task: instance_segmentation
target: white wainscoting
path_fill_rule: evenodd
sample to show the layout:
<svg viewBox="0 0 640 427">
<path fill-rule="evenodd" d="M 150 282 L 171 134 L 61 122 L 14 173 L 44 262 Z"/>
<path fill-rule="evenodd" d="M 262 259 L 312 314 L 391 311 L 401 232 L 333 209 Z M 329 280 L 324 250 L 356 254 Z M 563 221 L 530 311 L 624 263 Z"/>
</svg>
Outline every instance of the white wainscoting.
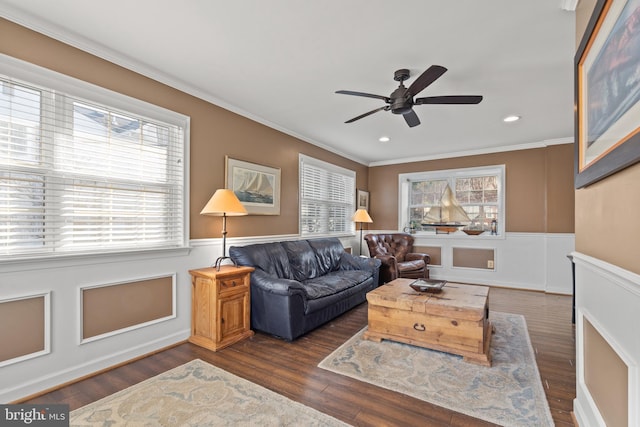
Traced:
<svg viewBox="0 0 640 427">
<path fill-rule="evenodd" d="M 44 292 L 42 293 L 32 293 L 28 295 L 21 295 L 10 297 L 7 294 L 0 298 L 0 309 L 2 309 L 1 304 L 4 303 L 8 303 L 19 300 L 26 300 L 43 298 L 43 330 L 44 334 L 42 344 L 44 349 L 31 353 L 25 354 L 9 359 L 0 361 L 0 368 L 9 365 L 45 355 L 50 353 L 51 349 L 51 292 Z M 10 323 L 2 324 L 2 327 L 7 328 L 13 327 Z M 8 345 L 10 344 L 2 342 L 2 345 Z"/>
<path fill-rule="evenodd" d="M 25 294 L 50 292 L 51 352 L 37 357 L 0 367 L 0 403 L 9 403 L 168 346 L 187 339 L 190 332 L 190 277 L 187 269 L 202 267 L 197 251 L 179 250 L 157 253 L 97 256 L 40 261 L 25 261 L 0 265 L 0 299 L 18 293 Z M 138 280 L 142 277 L 169 276 L 176 273 L 175 318 L 162 322 L 151 324 L 80 345 L 79 336 L 81 315 L 78 300 L 79 289 L 99 283 L 119 283 Z"/>
<path fill-rule="evenodd" d="M 606 426 L 605 421 L 585 381 L 585 344 L 583 339 L 585 321 L 589 322 L 605 340 L 627 367 L 628 381 L 628 426 L 640 427 L 640 333 L 637 328 L 640 323 L 640 276 L 608 263 L 580 253 L 573 253 L 576 269 L 576 363 L 577 373 L 576 396 L 574 403 L 574 413 L 580 426 Z"/>
<path fill-rule="evenodd" d="M 81 257 L 39 261 L 26 261 L 0 264 L 0 300 L 20 294 L 51 292 L 51 352 L 41 356 L 0 367 L 0 403 L 12 402 L 187 339 L 190 333 L 191 293 L 189 270 L 209 266 L 222 254 L 221 238 L 191 240 L 191 249 L 152 253 Z M 169 275 L 176 273 L 176 318 L 115 335 L 80 346 L 77 339 L 80 319 L 77 293 L 79 288 L 96 283 L 116 283 L 150 276 Z M 432 268 L 433 276 L 467 282 L 564 293 L 571 293 L 571 267 L 566 255 L 573 251 L 573 234 L 560 235 L 508 233 L 506 238 L 477 241 L 479 247 L 495 247 L 497 255 L 495 271 L 468 269 L 452 269 L 450 264 Z M 227 238 L 227 246 L 301 239 L 299 235 L 279 235 L 250 238 Z M 425 245 L 443 246 L 443 260 L 450 260 L 451 246 L 458 244 L 455 239 L 431 239 L 418 237 L 418 244 Z M 344 247 L 352 247 L 356 256 L 360 240 L 357 232 L 354 236 L 341 236 Z M 473 246 L 473 240 L 463 239 L 459 246 Z M 367 253 L 365 243 L 362 251 Z"/>
<path fill-rule="evenodd" d="M 22 295 L 50 293 L 51 317 L 50 352 L 26 360 L 22 360 L 0 367 L 0 403 L 8 403 L 30 396 L 101 370 L 186 340 L 190 333 L 191 309 L 191 280 L 188 270 L 211 266 L 222 253 L 222 238 L 191 240 L 191 250 L 182 250 L 101 256 L 74 257 L 34 261 L 22 261 L 0 264 L 0 301 Z M 175 318 L 137 328 L 80 345 L 78 338 L 81 316 L 78 300 L 79 289 L 99 283 L 119 283 L 138 280 L 142 277 L 152 277 L 176 274 Z M 227 238 L 227 250 L 230 246 L 300 239 L 299 235 L 280 235 L 251 238 Z M 357 247 L 358 239 L 353 236 L 341 237 L 344 247 Z"/>
<path fill-rule="evenodd" d="M 571 233 L 506 233 L 506 237 L 494 236 L 487 237 L 459 235 L 414 235 L 415 245 L 441 247 L 441 266 L 430 266 L 430 277 L 444 280 L 541 291 L 570 295 L 573 291 L 572 266 L 568 257 L 575 249 L 575 236 Z M 494 249 L 496 256 L 494 270 L 483 269 L 457 268 L 452 266 L 453 247 Z M 368 233 L 391 233 L 395 231 L 375 230 Z"/>
</svg>

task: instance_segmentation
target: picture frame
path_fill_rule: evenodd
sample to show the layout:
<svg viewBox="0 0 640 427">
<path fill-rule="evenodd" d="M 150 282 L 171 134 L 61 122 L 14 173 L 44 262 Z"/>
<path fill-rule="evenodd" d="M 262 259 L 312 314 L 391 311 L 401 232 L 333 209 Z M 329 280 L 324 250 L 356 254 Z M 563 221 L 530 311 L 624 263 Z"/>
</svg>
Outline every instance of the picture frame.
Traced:
<svg viewBox="0 0 640 427">
<path fill-rule="evenodd" d="M 232 190 L 247 210 L 249 214 L 258 215 L 280 215 L 281 180 L 281 169 L 240 160 L 225 156 L 225 187 Z"/>
<path fill-rule="evenodd" d="M 369 192 L 367 191 L 358 189 L 357 192 L 356 205 L 356 209 L 364 209 L 368 211 L 369 209 Z"/>
<path fill-rule="evenodd" d="M 598 0 L 574 59 L 575 87 L 575 187 L 580 188 L 590 185 L 640 161 L 640 81 L 637 77 L 640 73 L 640 0 Z"/>
</svg>

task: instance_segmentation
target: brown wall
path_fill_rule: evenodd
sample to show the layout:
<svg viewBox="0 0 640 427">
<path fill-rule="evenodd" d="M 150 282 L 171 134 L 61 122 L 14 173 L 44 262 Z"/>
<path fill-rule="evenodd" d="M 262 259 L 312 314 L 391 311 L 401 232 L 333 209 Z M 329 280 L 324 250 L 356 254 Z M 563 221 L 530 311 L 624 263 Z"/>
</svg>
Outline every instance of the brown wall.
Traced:
<svg viewBox="0 0 640 427">
<path fill-rule="evenodd" d="M 640 181 L 640 164 L 636 164 L 601 181 L 576 191 L 575 198 L 575 243 L 576 251 L 592 256 L 640 275 L 637 243 L 640 236 L 640 224 L 637 220 L 637 213 L 640 208 L 640 193 L 637 186 Z M 628 368 L 607 342 L 585 318 L 583 330 L 584 356 L 583 366 L 585 383 L 602 417 L 609 426 L 627 425 L 628 380 Z M 576 48 L 580 43 L 587 25 L 596 4 L 596 0 L 581 0 L 576 11 Z M 582 289 L 577 282 L 577 293 Z"/>
<path fill-rule="evenodd" d="M 640 164 L 636 164 L 597 183 L 575 192 L 575 220 L 576 250 L 618 266 L 640 275 L 640 262 L 638 262 L 638 242 L 640 238 L 640 222 L 637 215 L 640 210 L 640 192 L 638 188 L 640 181 Z M 576 46 L 578 46 L 596 3 L 596 0 L 584 0 L 579 3 L 576 16 Z"/>
<path fill-rule="evenodd" d="M 173 279 L 171 276 L 144 280 L 127 283 L 82 289 L 82 338 L 84 339 L 92 337 L 175 315 L 173 308 Z"/>
<path fill-rule="evenodd" d="M 417 172 L 504 164 L 506 171 L 506 232 L 541 232 L 572 233 L 574 229 L 573 144 L 564 144 L 542 148 L 410 163 L 373 167 L 369 169 L 370 211 L 375 229 L 398 229 L 398 174 Z"/>
<path fill-rule="evenodd" d="M 397 229 L 398 173 L 506 164 L 506 230 L 513 232 L 574 232 L 573 209 L 574 199 L 572 170 L 573 152 L 570 144 L 534 149 L 376 167 L 369 168 L 233 113 L 229 111 L 8 21 L 0 19 L 0 51 L 15 57 L 181 113 L 191 117 L 190 238 L 219 237 L 222 218 L 198 215 L 201 209 L 216 189 L 224 186 L 224 156 L 280 168 L 282 176 L 281 211 L 280 216 L 256 216 L 238 217 L 228 222 L 229 236 L 298 234 L 298 153 L 303 153 L 357 171 L 357 188 L 370 190 L 370 210 L 374 221 L 370 229 Z"/>
<path fill-rule="evenodd" d="M 277 216 L 250 216 L 233 218 L 226 226 L 230 236 L 240 236 L 294 234 L 298 233 L 298 152 L 356 171 L 357 188 L 367 189 L 367 167 L 312 145 L 141 75 L 6 20 L 0 18 L 0 52 L 100 86 L 127 95 L 155 104 L 191 117 L 190 231 L 190 239 L 220 237 L 222 219 L 218 217 L 202 216 L 198 214 L 216 189 L 224 187 L 225 155 L 241 160 L 280 168 L 282 181 L 281 196 L 281 214 Z"/>
<path fill-rule="evenodd" d="M 478 248 L 471 248 L 453 247 L 452 250 L 453 251 L 452 264 L 455 267 L 486 269 L 492 270 L 496 268 L 495 263 L 495 250 L 492 248 L 488 249 Z M 489 262 L 493 262 L 493 266 L 489 268 Z"/>
<path fill-rule="evenodd" d="M 438 246 L 414 246 L 414 252 L 419 253 L 427 253 L 430 257 L 429 265 L 434 266 L 442 266 L 442 248 Z"/>
<path fill-rule="evenodd" d="M 628 367 L 606 340 L 598 332 L 588 320 L 584 319 L 583 339 L 584 345 L 584 380 L 607 426 L 628 426 L 628 406 L 629 398 L 628 391 L 629 387 L 628 382 L 629 375 Z"/>
<path fill-rule="evenodd" d="M 45 296 L 37 296 L 16 300 L 0 302 L 0 344 L 0 362 L 38 352 L 45 350 Z"/>
</svg>

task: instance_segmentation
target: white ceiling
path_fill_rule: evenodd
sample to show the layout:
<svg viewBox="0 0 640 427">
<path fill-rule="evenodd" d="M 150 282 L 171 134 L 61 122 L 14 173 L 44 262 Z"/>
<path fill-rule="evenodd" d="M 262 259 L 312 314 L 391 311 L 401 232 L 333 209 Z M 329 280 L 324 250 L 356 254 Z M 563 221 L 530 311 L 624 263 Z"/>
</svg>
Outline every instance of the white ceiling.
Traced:
<svg viewBox="0 0 640 427">
<path fill-rule="evenodd" d="M 561 0 L 330 0 L 314 1 L 292 0 L 111 0 L 107 2 L 80 0 L 0 0 L 2 16 L 292 135 L 365 164 L 372 165 L 549 145 L 573 140 L 573 58 L 575 50 L 575 14 L 561 9 Z M 344 89 L 388 96 L 399 84 L 392 79 L 396 69 L 408 68 L 413 76 L 404 85 L 435 63 L 449 70 L 418 96 L 457 95 L 484 95 L 484 99 L 479 105 L 423 105 L 413 107 L 423 124 L 409 129 L 402 117 L 384 110 L 348 125 L 344 121 L 386 104 L 381 100 L 335 94 L 336 90 Z M 508 125 L 501 120 L 512 113 L 523 118 Z M 383 144 L 377 139 L 384 134 L 392 140 Z"/>
</svg>

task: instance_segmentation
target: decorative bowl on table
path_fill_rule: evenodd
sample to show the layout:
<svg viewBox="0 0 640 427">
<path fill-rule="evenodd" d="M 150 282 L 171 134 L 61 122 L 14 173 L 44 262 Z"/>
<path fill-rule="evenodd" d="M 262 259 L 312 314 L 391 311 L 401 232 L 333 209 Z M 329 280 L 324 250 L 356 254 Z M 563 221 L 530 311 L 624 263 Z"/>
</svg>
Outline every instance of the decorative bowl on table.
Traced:
<svg viewBox="0 0 640 427">
<path fill-rule="evenodd" d="M 478 235 L 483 233 L 485 231 L 481 229 L 463 229 L 462 231 L 466 233 L 468 235 Z"/>
<path fill-rule="evenodd" d="M 443 280 L 422 279 L 418 279 L 410 284 L 409 286 L 413 289 L 418 292 L 425 292 L 436 293 L 441 291 L 444 286 L 447 282 Z"/>
</svg>

